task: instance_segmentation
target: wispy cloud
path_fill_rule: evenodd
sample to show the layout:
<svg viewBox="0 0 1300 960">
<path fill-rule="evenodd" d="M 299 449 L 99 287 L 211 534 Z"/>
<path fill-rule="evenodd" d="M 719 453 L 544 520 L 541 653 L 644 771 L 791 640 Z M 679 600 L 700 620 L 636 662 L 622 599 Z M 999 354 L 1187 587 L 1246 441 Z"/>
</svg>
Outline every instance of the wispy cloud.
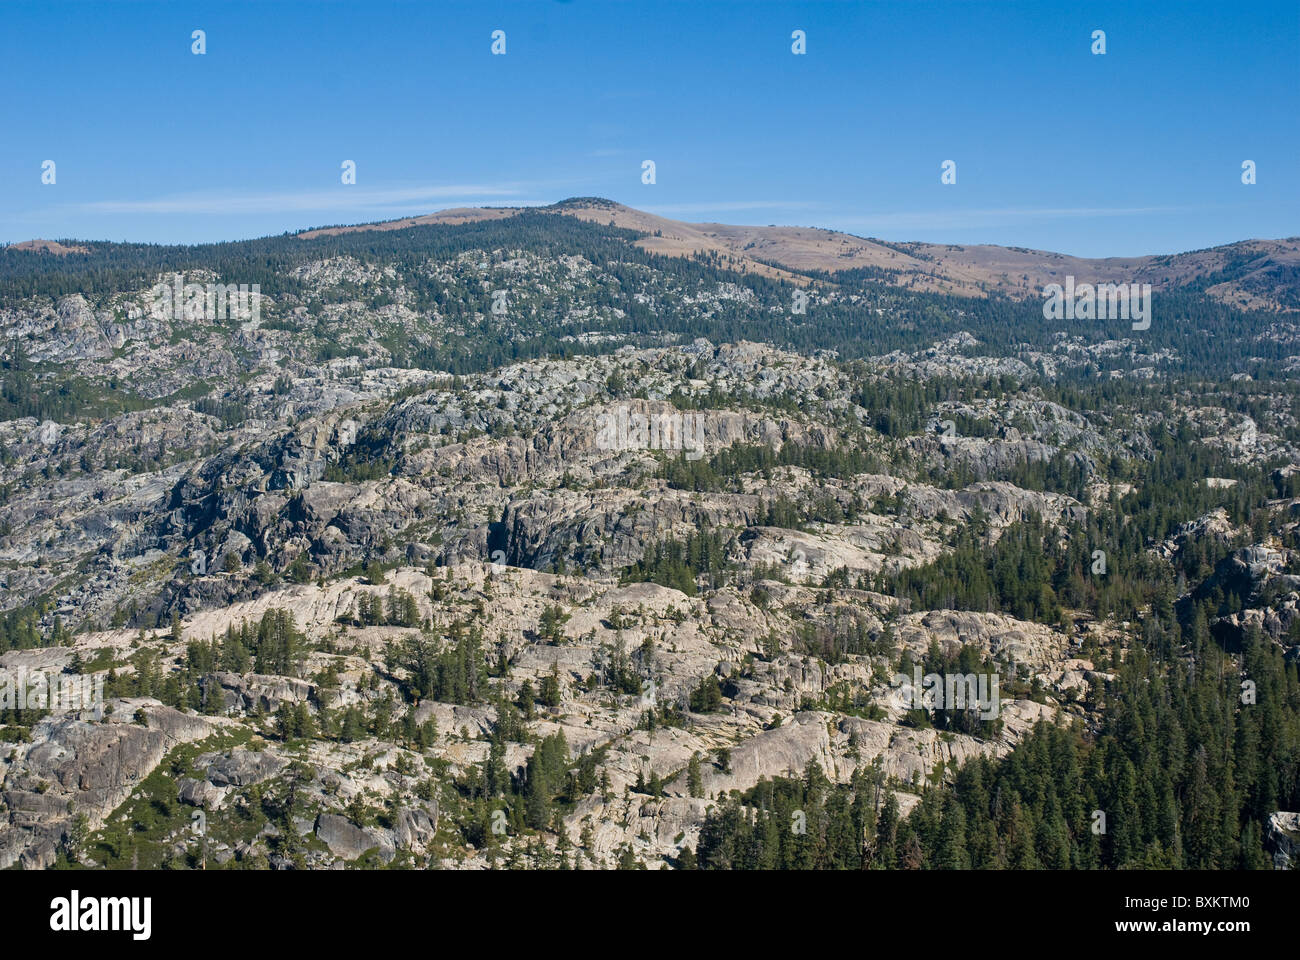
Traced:
<svg viewBox="0 0 1300 960">
<path fill-rule="evenodd" d="M 457 201 L 461 203 L 490 202 L 518 198 L 526 188 L 523 183 L 504 184 L 428 185 L 379 189 L 367 189 L 343 185 L 327 190 L 254 193 L 210 192 L 179 195 L 150 199 L 97 201 L 72 205 L 70 209 L 86 214 L 118 214 L 209 215 L 344 210 L 365 210 L 380 211 L 395 207 L 408 207 L 413 204 Z"/>
<path fill-rule="evenodd" d="M 676 214 L 706 214 L 716 212 L 725 212 L 766 209 L 806 209 L 817 208 L 819 204 L 796 201 L 737 200 L 702 203 L 692 203 L 640 206 L 644 211 L 661 215 Z"/>
<path fill-rule="evenodd" d="M 1036 220 L 1081 219 L 1145 216 L 1159 214 L 1188 212 L 1198 208 L 1185 206 L 1153 206 L 1141 207 L 1002 208 L 897 212 L 857 215 L 837 215 L 832 224 L 838 229 L 860 231 L 877 229 L 891 231 L 915 229 L 975 229 L 1013 224 Z"/>
</svg>

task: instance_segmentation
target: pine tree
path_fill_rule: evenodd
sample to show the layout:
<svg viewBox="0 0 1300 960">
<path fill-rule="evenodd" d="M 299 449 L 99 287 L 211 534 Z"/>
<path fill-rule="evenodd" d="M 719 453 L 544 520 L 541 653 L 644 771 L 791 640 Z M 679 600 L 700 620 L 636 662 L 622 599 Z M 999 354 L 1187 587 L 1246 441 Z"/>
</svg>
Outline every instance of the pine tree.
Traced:
<svg viewBox="0 0 1300 960">
<path fill-rule="evenodd" d="M 690 797 L 703 797 L 704 793 L 700 756 L 697 750 L 692 755 L 688 763 L 688 789 Z"/>
</svg>

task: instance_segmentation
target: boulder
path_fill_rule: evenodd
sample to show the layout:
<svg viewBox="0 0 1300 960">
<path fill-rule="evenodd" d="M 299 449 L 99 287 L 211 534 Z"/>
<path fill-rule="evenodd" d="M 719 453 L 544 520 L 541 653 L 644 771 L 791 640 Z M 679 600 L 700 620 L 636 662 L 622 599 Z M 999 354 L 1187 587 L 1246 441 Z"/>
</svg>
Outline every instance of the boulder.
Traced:
<svg viewBox="0 0 1300 960">
<path fill-rule="evenodd" d="M 380 857 L 386 862 L 392 859 L 395 853 L 392 839 L 376 829 L 358 827 L 346 818 L 335 814 L 321 813 L 316 820 L 316 835 L 337 856 L 349 861 L 357 859 L 369 850 L 378 848 Z"/>
</svg>

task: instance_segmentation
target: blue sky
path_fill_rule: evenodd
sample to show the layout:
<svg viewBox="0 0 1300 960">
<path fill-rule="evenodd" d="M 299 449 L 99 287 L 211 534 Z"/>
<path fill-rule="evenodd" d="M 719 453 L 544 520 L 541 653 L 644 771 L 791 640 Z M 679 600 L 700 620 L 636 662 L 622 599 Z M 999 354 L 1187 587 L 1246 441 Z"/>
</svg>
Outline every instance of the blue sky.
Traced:
<svg viewBox="0 0 1300 960">
<path fill-rule="evenodd" d="M 190 242 L 251 237 L 321 225 L 387 219 L 461 205 L 521 205 L 595 194 L 678 219 L 823 226 L 886 239 L 1000 243 L 1096 256 L 1175 252 L 1248 238 L 1300 235 L 1300 2 L 778 3 L 549 0 L 514 2 L 0 3 L 0 57 L 6 90 L 0 101 L 0 242 L 38 237 Z M 339 182 L 343 160 L 357 162 L 357 185 Z M 506 56 L 489 52 L 494 29 L 506 30 Z M 1106 30 L 1106 55 L 1090 53 L 1092 30 Z M 206 30 L 207 54 L 191 54 L 192 30 Z M 957 184 L 940 184 L 941 163 L 957 162 Z M 795 28 L 807 33 L 807 54 L 790 53 Z M 1241 184 L 1241 163 L 1257 163 L 1257 184 Z M 657 183 L 641 184 L 641 163 L 655 160 Z M 56 184 L 40 183 L 44 160 L 56 161 Z"/>
</svg>

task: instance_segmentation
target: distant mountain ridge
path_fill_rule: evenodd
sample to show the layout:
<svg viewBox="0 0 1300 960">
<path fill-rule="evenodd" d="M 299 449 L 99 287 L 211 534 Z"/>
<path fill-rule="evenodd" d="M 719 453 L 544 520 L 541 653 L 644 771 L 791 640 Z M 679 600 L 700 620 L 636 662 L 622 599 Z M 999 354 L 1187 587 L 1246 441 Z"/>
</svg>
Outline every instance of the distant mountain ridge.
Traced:
<svg viewBox="0 0 1300 960">
<path fill-rule="evenodd" d="M 732 258 L 739 270 L 796 282 L 815 275 L 862 269 L 880 271 L 887 283 L 911 290 L 977 297 L 997 292 L 1019 299 L 1039 296 L 1044 286 L 1072 275 L 1078 283 L 1120 282 L 1150 283 L 1155 290 L 1198 285 L 1212 298 L 1240 309 L 1300 310 L 1300 236 L 1281 239 L 1252 239 L 1184 253 L 1121 258 L 1086 258 L 1018 247 L 883 241 L 814 227 L 729 225 L 717 223 L 691 223 L 669 219 L 601 198 L 571 198 L 546 207 L 454 208 L 419 217 L 357 225 L 329 227 L 298 232 L 300 239 L 371 230 L 388 231 L 429 224 L 455 224 L 509 218 L 526 209 L 599 222 L 648 234 L 636 244 L 649 252 L 672 256 L 710 253 Z"/>
<path fill-rule="evenodd" d="M 368 232 L 390 232 L 425 226 L 450 227 L 511 219 L 526 211 L 572 218 L 643 234 L 632 242 L 647 252 L 672 257 L 712 256 L 728 269 L 801 285 L 815 279 L 830 283 L 851 271 L 860 271 L 856 279 L 871 279 L 907 291 L 979 298 L 999 294 L 1020 300 L 1038 298 L 1046 286 L 1073 275 L 1076 283 L 1149 283 L 1156 292 L 1188 288 L 1235 309 L 1300 312 L 1300 236 L 1277 239 L 1249 239 L 1195 251 L 1134 257 L 1088 258 L 1020 247 L 885 241 L 816 227 L 734 225 L 673 220 L 602 198 L 580 196 L 545 206 L 450 208 L 425 215 L 351 225 L 341 224 L 308 229 L 281 236 L 305 240 Z M 4 250 L 53 254 L 66 259 L 116 245 L 66 239 L 61 241 L 31 240 L 8 245 Z M 225 246 L 260 242 L 252 239 Z"/>
</svg>

